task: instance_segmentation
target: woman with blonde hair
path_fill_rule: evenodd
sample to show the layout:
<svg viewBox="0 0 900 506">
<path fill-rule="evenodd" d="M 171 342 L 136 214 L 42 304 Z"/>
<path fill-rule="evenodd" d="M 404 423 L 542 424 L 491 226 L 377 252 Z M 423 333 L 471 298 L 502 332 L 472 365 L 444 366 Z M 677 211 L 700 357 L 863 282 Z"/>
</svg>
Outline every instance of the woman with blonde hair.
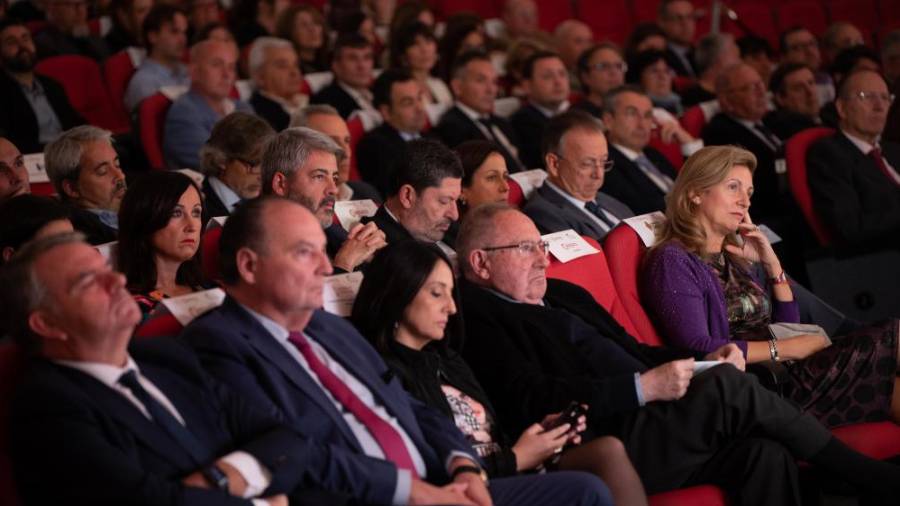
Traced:
<svg viewBox="0 0 900 506">
<path fill-rule="evenodd" d="M 749 213 L 757 158 L 750 152 L 734 146 L 714 146 L 701 149 L 687 160 L 667 198 L 667 221 L 661 231 L 659 243 L 649 252 L 641 273 L 642 300 L 668 344 L 707 353 L 731 341 L 741 349 L 748 363 L 784 360 L 790 377 L 784 394 L 828 426 L 889 419 L 900 422 L 900 388 L 896 388 L 900 321 L 894 319 L 833 338 L 833 344 L 823 335 L 805 334 L 779 341 L 770 335 L 769 323 L 797 323 L 800 317 L 792 287 L 768 239 L 751 220 Z"/>
</svg>

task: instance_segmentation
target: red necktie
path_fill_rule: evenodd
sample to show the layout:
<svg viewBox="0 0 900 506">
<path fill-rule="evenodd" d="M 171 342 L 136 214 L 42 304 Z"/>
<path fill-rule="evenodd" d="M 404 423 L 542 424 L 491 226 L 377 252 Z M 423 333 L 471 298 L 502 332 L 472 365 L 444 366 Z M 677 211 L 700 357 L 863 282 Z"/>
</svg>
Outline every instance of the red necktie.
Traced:
<svg viewBox="0 0 900 506">
<path fill-rule="evenodd" d="M 291 332 L 288 339 L 298 350 L 307 362 L 310 368 L 316 375 L 321 383 L 331 394 L 338 401 L 366 427 L 381 448 L 387 460 L 394 462 L 399 468 L 406 469 L 412 472 L 413 477 L 418 477 L 413 461 L 403 440 L 397 430 L 373 411 L 339 378 L 327 367 L 321 361 L 312 349 L 310 343 L 302 333 L 296 332 Z"/>
<path fill-rule="evenodd" d="M 882 156 L 882 154 L 879 148 L 875 147 L 869 152 L 869 156 L 873 158 L 880 169 L 888 179 L 896 185 L 900 186 L 900 181 L 898 181 L 897 177 L 886 164 Z"/>
</svg>

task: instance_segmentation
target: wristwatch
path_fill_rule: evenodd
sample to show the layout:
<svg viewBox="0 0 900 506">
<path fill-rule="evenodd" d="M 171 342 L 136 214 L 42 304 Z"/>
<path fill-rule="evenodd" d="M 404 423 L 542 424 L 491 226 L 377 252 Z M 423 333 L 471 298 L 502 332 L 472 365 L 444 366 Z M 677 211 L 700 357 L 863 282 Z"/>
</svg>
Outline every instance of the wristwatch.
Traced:
<svg viewBox="0 0 900 506">
<path fill-rule="evenodd" d="M 202 474 L 207 481 L 216 488 L 226 492 L 228 492 L 229 482 L 227 475 L 217 466 L 213 464 L 203 470 Z"/>
<path fill-rule="evenodd" d="M 484 469 L 480 467 L 467 465 L 462 465 L 455 468 L 452 472 L 451 476 L 451 480 L 455 479 L 459 474 L 466 473 L 472 473 L 478 475 L 486 486 L 489 482 L 488 475 Z"/>
</svg>

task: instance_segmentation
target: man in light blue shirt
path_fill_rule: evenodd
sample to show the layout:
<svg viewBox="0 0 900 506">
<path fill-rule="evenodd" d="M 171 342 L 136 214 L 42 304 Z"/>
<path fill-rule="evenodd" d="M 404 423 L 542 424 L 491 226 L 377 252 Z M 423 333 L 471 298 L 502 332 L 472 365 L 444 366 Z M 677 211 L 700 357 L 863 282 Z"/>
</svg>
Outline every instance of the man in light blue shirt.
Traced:
<svg viewBox="0 0 900 506">
<path fill-rule="evenodd" d="M 181 62 L 187 42 L 186 32 L 188 25 L 186 16 L 179 8 L 168 5 L 156 5 L 145 18 L 142 28 L 148 49 L 148 55 L 129 82 L 124 99 L 124 103 L 127 111 L 134 111 L 142 100 L 156 93 L 160 88 L 168 86 L 189 86 L 190 78 L 186 65 Z"/>
</svg>

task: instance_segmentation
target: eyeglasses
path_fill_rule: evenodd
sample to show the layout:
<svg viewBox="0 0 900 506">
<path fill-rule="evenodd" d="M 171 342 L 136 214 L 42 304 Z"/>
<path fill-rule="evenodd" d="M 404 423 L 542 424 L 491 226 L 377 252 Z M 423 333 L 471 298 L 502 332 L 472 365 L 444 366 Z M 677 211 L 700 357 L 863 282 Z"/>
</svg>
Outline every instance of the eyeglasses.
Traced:
<svg viewBox="0 0 900 506">
<path fill-rule="evenodd" d="M 627 72 L 629 66 L 624 62 L 600 62 L 591 66 L 591 68 L 598 71 L 603 72 L 614 70 L 621 72 Z"/>
<path fill-rule="evenodd" d="M 261 173 L 261 162 L 257 161 L 251 161 L 240 158 L 235 157 L 234 160 L 242 164 L 247 172 L 251 174 L 257 174 Z"/>
<path fill-rule="evenodd" d="M 873 104 L 877 101 L 883 102 L 889 105 L 892 104 L 895 99 L 895 95 L 887 93 L 870 92 L 861 91 L 851 96 L 861 101 L 867 102 Z"/>
<path fill-rule="evenodd" d="M 614 166 L 614 160 L 600 160 L 592 158 L 589 158 L 574 164 L 578 169 L 585 172 L 592 171 L 596 171 L 600 169 L 604 172 L 608 172 L 612 170 Z M 553 153 L 561 160 L 565 160 L 570 162 L 574 162 L 557 153 Z"/>
<path fill-rule="evenodd" d="M 523 241 L 516 244 L 501 246 L 489 247 L 481 248 L 483 251 L 488 252 L 511 249 L 514 249 L 524 256 L 532 255 L 538 250 L 542 255 L 546 255 L 549 247 L 549 243 L 545 241 Z"/>
</svg>

